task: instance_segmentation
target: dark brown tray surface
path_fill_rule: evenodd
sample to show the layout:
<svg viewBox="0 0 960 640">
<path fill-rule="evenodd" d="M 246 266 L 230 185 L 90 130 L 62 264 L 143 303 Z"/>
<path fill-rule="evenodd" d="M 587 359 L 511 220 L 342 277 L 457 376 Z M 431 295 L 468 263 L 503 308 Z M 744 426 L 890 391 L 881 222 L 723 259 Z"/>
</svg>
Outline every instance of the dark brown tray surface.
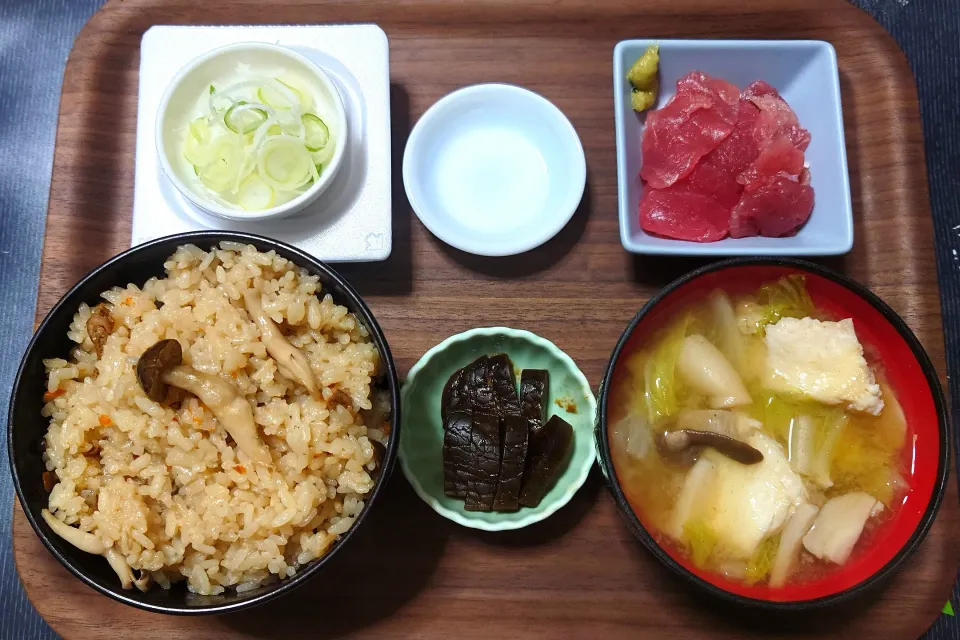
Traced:
<svg viewBox="0 0 960 640">
<path fill-rule="evenodd" d="M 923 147 L 915 85 L 905 60 L 892 39 L 866 14 L 840 0 L 643 0 L 484 0 L 278 1 L 111 0 L 78 37 L 65 74 L 39 294 L 38 319 L 87 271 L 129 246 L 140 36 L 152 24 L 310 23 L 377 22 L 390 38 L 394 176 L 394 249 L 388 262 L 338 266 L 366 298 L 384 328 L 403 375 L 424 351 L 449 335 L 476 326 L 503 325 L 534 330 L 572 355 L 595 387 L 618 336 L 637 309 L 658 288 L 699 263 L 689 260 L 631 256 L 622 250 L 618 237 L 611 73 L 612 50 L 617 40 L 642 37 L 811 38 L 832 41 L 839 59 L 856 228 L 856 247 L 847 257 L 827 262 L 871 287 L 907 319 L 944 377 L 944 354 Z M 788 636 L 916 638 L 931 624 L 951 591 L 960 552 L 956 487 L 952 481 L 942 511 L 924 544 L 887 589 L 839 610 L 794 619 L 743 614 L 693 593 L 630 537 L 596 472 L 568 506 L 543 523 L 517 532 L 481 533 L 449 523 L 421 503 L 398 470 L 375 511 L 345 551 L 319 577 L 290 596 L 252 611 L 214 618 L 180 618 L 144 613 L 102 597 L 69 575 L 42 546 L 16 506 L 14 524 L 15 557 L 26 591 L 41 614 L 61 635 L 72 640 L 129 635 L 191 639 L 269 637 L 484 638 L 635 637 L 671 638 Z M 531 253 L 513 258 L 487 259 L 465 254 L 440 243 L 416 220 L 405 199 L 398 167 L 411 125 L 434 100 L 462 85 L 490 81 L 517 83 L 544 94 L 568 115 L 582 138 L 589 170 L 586 196 L 574 219 L 555 239 Z"/>
</svg>

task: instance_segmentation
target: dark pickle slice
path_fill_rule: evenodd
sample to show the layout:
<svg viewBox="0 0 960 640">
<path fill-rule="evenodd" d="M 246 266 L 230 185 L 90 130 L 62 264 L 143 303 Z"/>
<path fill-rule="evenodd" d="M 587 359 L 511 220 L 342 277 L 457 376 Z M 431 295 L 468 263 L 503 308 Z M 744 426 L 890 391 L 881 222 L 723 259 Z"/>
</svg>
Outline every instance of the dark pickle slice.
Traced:
<svg viewBox="0 0 960 640">
<path fill-rule="evenodd" d="M 449 378 L 444 387 L 441 398 L 441 419 L 445 424 L 448 416 L 451 412 L 458 411 L 468 412 L 471 410 L 470 397 L 468 386 L 468 371 L 476 362 L 454 372 Z"/>
<path fill-rule="evenodd" d="M 466 369 L 466 382 L 469 400 L 474 413 L 482 413 L 495 416 L 497 412 L 496 394 L 494 390 L 489 360 L 487 356 L 480 357 Z"/>
<path fill-rule="evenodd" d="M 573 442 L 574 431 L 571 425 L 555 414 L 543 426 L 536 435 L 531 437 L 530 441 L 527 467 L 524 476 L 524 481 L 520 496 L 520 506 L 536 507 L 556 482 L 566 466 Z"/>
<path fill-rule="evenodd" d="M 445 495 L 455 498 L 465 498 L 467 494 L 468 468 L 471 463 L 472 429 L 472 419 L 468 412 L 454 411 L 448 415 L 444 423 L 443 462 L 443 469 L 444 491 Z"/>
<path fill-rule="evenodd" d="M 500 452 L 501 448 L 499 420 L 496 415 L 476 412 L 473 416 L 473 426 L 471 434 L 471 442 L 465 506 L 466 511 L 492 511 L 500 468 Z"/>
<path fill-rule="evenodd" d="M 549 378 L 549 371 L 545 370 L 526 369 L 521 372 L 520 389 L 520 397 L 521 415 L 527 423 L 531 438 L 538 432 L 546 420 L 546 408 L 548 404 Z"/>
<path fill-rule="evenodd" d="M 520 415 L 520 406 L 517 391 L 513 364 L 508 355 L 502 353 L 490 357 L 488 361 L 489 375 L 492 380 L 497 402 L 498 414 L 502 416 L 507 415 Z"/>
<path fill-rule="evenodd" d="M 503 433 L 503 451 L 496 495 L 493 505 L 493 510 L 505 512 L 519 510 L 519 499 L 528 450 L 528 430 L 526 422 L 517 414 L 507 414 L 500 419 Z"/>
</svg>

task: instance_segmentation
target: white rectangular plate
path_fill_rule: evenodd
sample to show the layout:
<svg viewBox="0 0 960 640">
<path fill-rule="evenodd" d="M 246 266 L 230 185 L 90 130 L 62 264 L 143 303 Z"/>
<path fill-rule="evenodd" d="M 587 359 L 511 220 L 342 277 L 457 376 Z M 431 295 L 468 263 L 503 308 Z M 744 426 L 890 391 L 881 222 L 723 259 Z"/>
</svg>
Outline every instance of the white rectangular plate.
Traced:
<svg viewBox="0 0 960 640">
<path fill-rule="evenodd" d="M 208 229 L 241 231 L 263 235 L 292 244 L 324 261 L 374 261 L 386 259 L 391 252 L 391 142 L 388 38 L 377 25 L 335 25 L 323 26 L 154 26 L 143 35 L 141 46 L 132 241 L 133 245 L 175 233 Z M 194 58 L 213 49 L 240 42 L 267 42 L 286 46 L 314 61 L 330 75 L 344 101 L 349 130 L 349 141 L 341 169 L 328 190 L 304 212 L 284 219 L 258 222 L 234 222 L 211 217 L 190 204 L 167 179 L 160 168 L 154 136 L 155 120 L 165 90 L 180 68 Z"/>
<path fill-rule="evenodd" d="M 849 252 L 853 244 L 853 218 L 846 156 L 837 59 L 833 46 L 822 41 L 676 40 L 626 40 L 616 44 L 613 61 L 618 175 L 619 216 L 622 246 L 633 253 L 714 256 L 741 255 L 770 256 L 837 255 Z M 642 231 L 639 221 L 639 206 L 644 186 L 639 176 L 644 115 L 632 111 L 626 71 L 648 46 L 655 43 L 660 44 L 660 92 L 655 108 L 661 108 L 674 96 L 677 81 L 691 71 L 700 71 L 733 83 L 742 90 L 754 80 L 764 80 L 776 88 L 796 113 L 800 124 L 811 133 L 811 142 L 805 154 L 810 170 L 815 203 L 810 219 L 795 236 L 779 238 L 727 238 L 713 243 L 696 243 L 652 236 Z"/>
</svg>

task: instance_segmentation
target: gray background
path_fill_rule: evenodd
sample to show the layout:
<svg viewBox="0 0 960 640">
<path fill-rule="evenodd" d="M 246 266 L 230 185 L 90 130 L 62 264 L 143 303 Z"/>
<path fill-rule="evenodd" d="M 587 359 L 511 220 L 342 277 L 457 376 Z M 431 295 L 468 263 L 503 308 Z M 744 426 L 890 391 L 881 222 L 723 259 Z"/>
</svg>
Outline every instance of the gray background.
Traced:
<svg viewBox="0 0 960 640">
<path fill-rule="evenodd" d="M 0 0 L 0 346 L 0 424 L 5 424 L 8 396 L 18 361 L 30 337 L 34 313 L 62 75 L 73 40 L 87 19 L 101 6 L 103 0 Z M 923 120 L 934 217 L 950 379 L 960 373 L 956 350 L 960 335 L 960 273 L 955 253 L 960 244 L 956 228 L 960 223 L 960 123 L 956 118 L 960 79 L 960 0 L 853 0 L 872 14 L 892 33 L 906 53 L 917 79 Z M 6 544 L 0 544 L 0 640 L 56 637 L 25 598 L 15 570 L 10 542 L 10 523 L 13 494 L 5 454 L 0 457 L 0 535 Z M 941 615 L 926 637 L 960 640 L 960 626 L 956 619 Z M 958 407 L 959 387 L 951 392 L 952 407 Z M 958 602 L 955 587 L 953 602 Z"/>
</svg>

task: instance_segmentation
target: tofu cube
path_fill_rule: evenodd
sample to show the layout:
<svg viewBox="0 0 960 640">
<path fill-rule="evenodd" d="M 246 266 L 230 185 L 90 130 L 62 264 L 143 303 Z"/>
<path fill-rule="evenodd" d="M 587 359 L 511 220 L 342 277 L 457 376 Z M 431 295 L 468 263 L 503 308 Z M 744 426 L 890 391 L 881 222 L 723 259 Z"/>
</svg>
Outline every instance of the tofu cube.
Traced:
<svg viewBox="0 0 960 640">
<path fill-rule="evenodd" d="M 807 317 L 803 318 L 784 318 L 766 328 L 765 340 L 767 348 L 768 375 L 767 384 L 773 391 L 805 397 L 830 405 L 843 405 L 851 410 L 879 415 L 883 408 L 880 388 L 866 362 L 851 319 L 837 321 L 822 321 Z"/>
</svg>

